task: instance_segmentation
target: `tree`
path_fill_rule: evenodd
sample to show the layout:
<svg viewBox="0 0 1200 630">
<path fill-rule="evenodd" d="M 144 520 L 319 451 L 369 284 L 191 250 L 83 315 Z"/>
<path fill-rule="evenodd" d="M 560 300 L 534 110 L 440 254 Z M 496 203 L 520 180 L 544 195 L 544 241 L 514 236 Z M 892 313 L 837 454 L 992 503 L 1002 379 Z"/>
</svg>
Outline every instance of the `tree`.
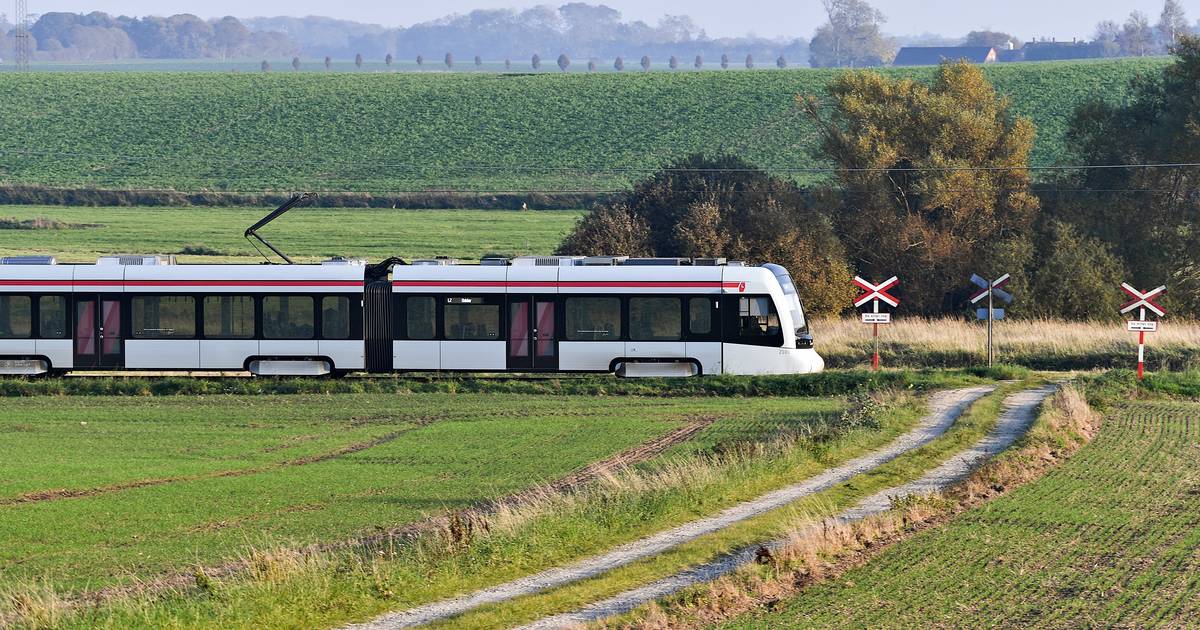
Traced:
<svg viewBox="0 0 1200 630">
<path fill-rule="evenodd" d="M 291 65 L 296 72 L 300 69 L 301 63 L 300 58 L 297 56 L 292 59 Z"/>
<path fill-rule="evenodd" d="M 1022 41 L 1018 38 L 1008 33 L 995 31 L 984 30 L 980 31 L 972 31 L 968 33 L 963 43 L 963 46 L 981 47 L 990 47 L 998 49 L 1007 49 L 1010 43 L 1014 49 L 1022 47 Z"/>
<path fill-rule="evenodd" d="M 531 62 L 532 68 L 535 70 L 539 70 L 541 66 L 541 59 L 539 55 L 535 53 L 532 57 Z"/>
<path fill-rule="evenodd" d="M 480 55 L 475 55 L 474 58 L 474 64 L 477 69 L 482 67 L 482 59 Z"/>
<path fill-rule="evenodd" d="M 447 52 L 444 57 L 444 63 L 447 69 L 453 69 L 454 59 L 452 53 Z"/>
<path fill-rule="evenodd" d="M 1121 53 L 1121 47 L 1120 42 L 1122 34 L 1121 27 L 1115 22 L 1111 20 L 1107 20 L 1098 23 L 1093 37 L 1093 42 L 1100 46 L 1102 56 L 1107 57 L 1118 57 Z"/>
<path fill-rule="evenodd" d="M 665 168 L 647 180 L 636 184 L 632 191 L 606 202 L 581 220 L 558 248 L 559 255 L 623 254 L 633 256 L 698 257 L 726 257 L 754 264 L 773 262 L 788 268 L 808 309 L 814 313 L 834 314 L 844 309 L 852 297 L 851 275 L 842 247 L 828 218 L 807 203 L 804 192 L 788 179 L 774 177 L 738 158 L 693 155 Z"/>
<path fill-rule="evenodd" d="M 1131 56 L 1145 56 L 1152 51 L 1153 33 L 1147 16 L 1139 11 L 1134 11 L 1129 16 L 1123 26 L 1120 43 L 1123 54 Z"/>
<path fill-rule="evenodd" d="M 1085 192 L 1058 199 L 1052 208 L 1055 218 L 1073 224 L 1083 235 L 1104 241 L 1121 260 L 1135 285 L 1171 285 L 1169 299 L 1174 305 L 1173 312 L 1183 316 L 1200 317 L 1200 285 L 1195 284 L 1194 270 L 1200 267 L 1200 232 L 1195 228 L 1200 211 L 1200 173 L 1190 168 L 1116 168 L 1079 171 L 1062 186 Z M 1126 98 L 1119 104 L 1097 97 L 1079 106 L 1072 117 L 1067 138 L 1075 150 L 1072 162 L 1113 165 L 1180 164 L 1200 162 L 1200 130 L 1195 103 L 1200 100 L 1200 39 L 1182 35 L 1174 48 L 1175 62 L 1156 74 L 1131 80 Z"/>
<path fill-rule="evenodd" d="M 363 65 L 364 61 L 363 57 L 361 53 L 357 53 L 355 57 L 355 62 L 356 67 L 361 69 Z"/>
<path fill-rule="evenodd" d="M 649 71 L 651 66 L 651 61 L 649 57 L 644 55 L 641 59 L 640 64 L 644 71 Z"/>
<path fill-rule="evenodd" d="M 1175 45 L 1179 37 L 1189 33 L 1189 24 L 1184 9 L 1178 0 L 1165 0 L 1157 27 L 1161 49 L 1166 50 Z"/>
<path fill-rule="evenodd" d="M 324 59 L 324 66 L 326 70 L 331 70 L 332 60 L 330 56 L 326 56 Z"/>
<path fill-rule="evenodd" d="M 618 56 L 614 61 L 613 66 L 615 70 L 619 72 L 624 70 L 625 65 L 622 57 Z"/>
<path fill-rule="evenodd" d="M 720 65 L 722 69 L 728 69 L 730 61 L 728 54 L 723 53 L 720 61 Z"/>
<path fill-rule="evenodd" d="M 702 69 L 704 63 L 701 55 L 696 55 L 693 65 L 695 69 Z"/>
<path fill-rule="evenodd" d="M 751 54 L 747 54 L 745 61 L 745 67 L 748 69 L 752 69 L 754 66 L 753 56 Z"/>
<path fill-rule="evenodd" d="M 892 79 L 875 72 L 847 73 L 838 77 L 827 87 L 832 110 L 828 117 L 816 98 L 798 99 L 821 132 L 820 156 L 839 166 L 838 189 L 833 193 L 837 226 L 853 265 L 867 276 L 885 278 L 903 271 L 907 308 L 929 316 L 958 308 L 964 281 L 973 273 L 998 275 L 1011 272 L 1020 291 L 1031 253 L 1031 227 L 1040 205 L 1031 190 L 1027 167 L 1034 136 L 1033 123 L 1012 113 L 1008 100 L 998 96 L 979 67 L 957 61 L 940 65 L 930 85 L 910 79 Z"/>
<path fill-rule="evenodd" d="M 385 61 L 385 65 L 390 68 L 393 63 L 394 59 L 392 54 L 391 53 L 387 53 L 384 60 Z"/>
<path fill-rule="evenodd" d="M 668 65 L 671 70 L 675 70 L 678 68 L 679 64 L 678 58 L 673 55 L 669 57 Z"/>
<path fill-rule="evenodd" d="M 269 72 L 271 69 L 271 65 L 267 60 L 263 60 L 260 65 L 261 72 Z"/>
<path fill-rule="evenodd" d="M 1109 246 L 1099 239 L 1082 235 L 1076 227 L 1060 221 L 1051 220 L 1039 230 L 1040 234 L 1036 265 L 1031 277 L 1031 290 L 1037 297 L 1036 305 L 1029 309 L 1036 315 L 1077 320 L 1112 319 L 1118 312 L 1123 300 L 1120 293 L 1112 289 L 1115 279 L 1127 277 L 1125 269 L 1118 257 L 1113 254 Z"/>
<path fill-rule="evenodd" d="M 786 58 L 782 55 L 777 58 L 776 63 L 777 67 L 784 70 L 787 66 L 787 62 Z"/>
<path fill-rule="evenodd" d="M 823 5 L 828 19 L 827 23 L 818 28 L 810 44 L 810 62 L 813 67 L 865 67 L 878 66 L 890 62 L 894 55 L 893 45 L 882 35 L 881 26 L 886 20 L 883 14 L 869 5 L 865 0 L 823 0 Z"/>
<path fill-rule="evenodd" d="M 559 55 L 556 61 L 557 66 L 559 67 L 560 71 L 565 72 L 567 71 L 571 64 L 570 60 L 565 53 Z"/>
<path fill-rule="evenodd" d="M 250 40 L 250 31 L 240 21 L 233 17 L 227 16 L 213 24 L 213 40 L 219 49 L 221 59 L 238 55 Z"/>
</svg>

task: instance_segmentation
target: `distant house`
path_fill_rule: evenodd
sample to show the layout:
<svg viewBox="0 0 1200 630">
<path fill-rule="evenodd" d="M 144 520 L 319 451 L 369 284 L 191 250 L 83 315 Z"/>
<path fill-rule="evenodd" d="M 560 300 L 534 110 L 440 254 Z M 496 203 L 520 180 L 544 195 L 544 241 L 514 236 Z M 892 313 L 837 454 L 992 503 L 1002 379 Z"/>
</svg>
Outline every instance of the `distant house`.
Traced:
<svg viewBox="0 0 1200 630">
<path fill-rule="evenodd" d="M 900 50 L 895 59 L 893 66 L 924 66 L 937 65 L 945 61 L 957 61 L 961 60 L 971 63 L 978 64 L 995 63 L 997 59 L 997 51 L 994 47 L 962 46 L 958 47 L 905 47 Z"/>
</svg>

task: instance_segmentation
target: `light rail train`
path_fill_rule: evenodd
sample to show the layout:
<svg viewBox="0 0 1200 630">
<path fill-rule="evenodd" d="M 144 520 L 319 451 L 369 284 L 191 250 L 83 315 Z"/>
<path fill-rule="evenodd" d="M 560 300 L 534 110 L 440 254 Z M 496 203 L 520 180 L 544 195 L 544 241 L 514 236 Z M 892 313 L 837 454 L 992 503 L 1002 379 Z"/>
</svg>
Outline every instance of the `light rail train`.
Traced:
<svg viewBox="0 0 1200 630">
<path fill-rule="evenodd" d="M 522 257 L 461 264 L 445 259 L 417 260 L 410 265 L 394 259 L 375 265 L 339 259 L 309 265 L 180 265 L 162 256 L 103 257 L 94 264 L 56 264 L 53 258 L 9 258 L 0 263 L 0 374 L 34 375 L 84 371 L 248 371 L 257 375 L 337 375 L 352 372 L 596 372 L 631 377 L 730 374 L 800 374 L 823 370 L 800 299 L 787 271 L 777 265 L 749 266 L 717 259 L 636 259 L 620 257 Z"/>
</svg>

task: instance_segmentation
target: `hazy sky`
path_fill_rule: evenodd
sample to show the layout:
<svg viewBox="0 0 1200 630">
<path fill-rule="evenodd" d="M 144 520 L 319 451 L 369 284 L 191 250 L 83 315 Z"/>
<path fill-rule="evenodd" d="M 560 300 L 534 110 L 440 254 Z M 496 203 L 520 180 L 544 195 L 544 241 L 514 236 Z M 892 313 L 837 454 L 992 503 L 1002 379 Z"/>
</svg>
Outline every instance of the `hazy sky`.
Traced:
<svg viewBox="0 0 1200 630">
<path fill-rule="evenodd" d="M 1007 31 L 1025 39 L 1037 37 L 1089 37 L 1098 21 L 1109 18 L 1119 22 L 1134 9 L 1145 11 L 1155 22 L 1163 1 L 1159 0 L 876 0 L 872 3 L 888 16 L 887 32 L 895 34 L 919 34 L 925 31 L 957 36 L 981 27 Z M 538 4 L 563 5 L 567 0 L 540 2 L 536 0 L 443 0 L 439 2 L 358 0 L 114 0 L 29 0 L 30 13 L 57 11 L 87 12 L 94 10 L 131 15 L 192 13 L 209 18 L 228 14 L 243 17 L 266 15 L 325 15 L 393 26 L 405 26 L 456 12 L 466 12 L 476 8 L 525 7 Z M 742 35 L 751 32 L 763 36 L 808 36 L 823 21 L 821 0 L 691 0 L 687 2 L 660 0 L 608 0 L 603 3 L 622 11 L 626 19 L 641 19 L 651 23 L 664 14 L 689 14 L 713 36 Z M 1182 0 L 1192 23 L 1200 16 L 1200 0 Z M 0 11 L 11 12 L 11 3 L 3 2 Z"/>
</svg>

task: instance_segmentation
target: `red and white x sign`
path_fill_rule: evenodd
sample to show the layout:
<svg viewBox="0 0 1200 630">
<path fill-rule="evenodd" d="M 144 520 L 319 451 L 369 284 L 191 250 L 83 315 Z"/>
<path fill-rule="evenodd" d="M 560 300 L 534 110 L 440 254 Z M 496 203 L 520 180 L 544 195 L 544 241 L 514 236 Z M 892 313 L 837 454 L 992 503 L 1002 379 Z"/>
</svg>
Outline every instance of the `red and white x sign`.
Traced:
<svg viewBox="0 0 1200 630">
<path fill-rule="evenodd" d="M 1144 308 L 1161 317 L 1165 315 L 1165 310 L 1154 301 L 1165 292 L 1168 287 L 1162 286 L 1144 293 L 1139 291 L 1127 283 L 1122 283 L 1121 287 L 1133 300 L 1123 305 L 1120 312 L 1123 314 L 1129 313 L 1140 308 Z"/>
<path fill-rule="evenodd" d="M 894 296 L 890 295 L 887 291 L 900 283 L 899 279 L 895 276 L 877 285 L 875 285 L 857 276 L 854 279 L 854 283 L 863 293 L 858 297 L 854 303 L 854 307 L 860 307 L 874 300 L 879 300 L 893 307 L 897 307 L 900 301 Z"/>
</svg>

